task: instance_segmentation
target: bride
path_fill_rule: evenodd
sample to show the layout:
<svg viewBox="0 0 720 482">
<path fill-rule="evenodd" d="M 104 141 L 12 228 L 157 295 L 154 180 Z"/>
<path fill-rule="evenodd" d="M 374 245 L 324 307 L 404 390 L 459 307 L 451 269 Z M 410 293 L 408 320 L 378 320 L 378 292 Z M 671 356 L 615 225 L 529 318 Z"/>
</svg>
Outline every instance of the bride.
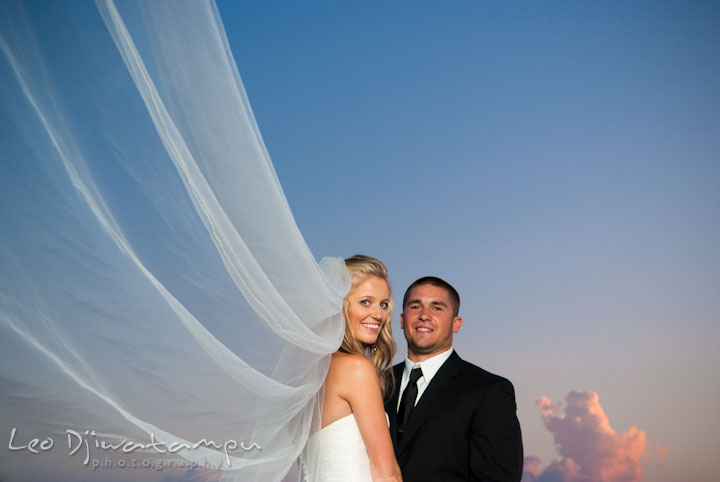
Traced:
<svg viewBox="0 0 720 482">
<path fill-rule="evenodd" d="M 298 230 L 254 118 L 217 9 L 212 1 L 97 0 L 70 2 L 0 2 L 0 302 L 0 434 L 12 434 L 13 449 L 0 452 L 0 480 L 96 479 L 152 480 L 168 474 L 180 458 L 220 480 L 280 481 L 305 449 L 309 481 L 329 482 L 336 470 L 350 471 L 349 459 L 365 474 L 340 475 L 342 480 L 400 480 L 380 399 L 386 387 L 378 382 L 393 356 L 389 323 L 392 305 L 384 267 L 368 258 L 317 262 Z M 84 449 L 72 458 L 60 448 L 71 432 L 79 435 Z M 31 440 L 42 441 L 43 454 L 30 453 Z M 138 449 L 129 454 L 119 449 L 128 442 Z M 103 475 L 103 468 L 144 467 L 114 471 Z M 324 383 L 324 410 L 318 409 Z"/>
<path fill-rule="evenodd" d="M 322 413 L 322 429 L 309 438 L 303 469 L 307 471 L 307 480 L 319 482 L 332 481 L 360 482 L 371 481 L 401 481 L 401 473 L 395 457 L 382 402 L 383 396 L 390 390 L 392 381 L 388 376 L 394 351 L 394 343 L 391 331 L 392 301 L 386 266 L 381 261 L 368 256 L 356 255 L 344 261 L 352 278 L 352 287 L 344 301 L 345 334 L 340 349 L 333 354 L 324 387 L 324 401 Z"/>
</svg>

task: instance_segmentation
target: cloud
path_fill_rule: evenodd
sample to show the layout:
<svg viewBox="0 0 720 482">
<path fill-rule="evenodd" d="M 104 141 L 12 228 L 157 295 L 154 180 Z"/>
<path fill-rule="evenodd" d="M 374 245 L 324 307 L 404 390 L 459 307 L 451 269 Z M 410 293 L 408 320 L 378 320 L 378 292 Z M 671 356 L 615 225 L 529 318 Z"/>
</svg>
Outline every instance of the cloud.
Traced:
<svg viewBox="0 0 720 482">
<path fill-rule="evenodd" d="M 666 458 L 667 454 L 667 448 L 663 446 L 657 446 L 656 449 L 656 453 L 659 461 L 661 462 Z"/>
<path fill-rule="evenodd" d="M 522 482 L 537 482 L 541 474 L 540 469 L 541 459 L 535 456 L 528 456 L 524 458 L 523 473 Z"/>
<path fill-rule="evenodd" d="M 553 435 L 556 446 L 561 459 L 552 461 L 548 467 L 540 471 L 540 460 L 536 457 L 526 457 L 522 482 L 636 482 L 642 479 L 643 470 L 648 458 L 643 456 L 646 446 L 646 433 L 633 426 L 624 434 L 617 434 L 610 425 L 609 420 L 600 404 L 597 393 L 572 391 L 567 395 L 565 411 L 561 411 L 561 403 L 554 403 L 544 396 L 536 402 L 544 425 Z M 667 450 L 663 447 L 657 447 L 657 454 L 660 461 L 666 456 Z"/>
</svg>

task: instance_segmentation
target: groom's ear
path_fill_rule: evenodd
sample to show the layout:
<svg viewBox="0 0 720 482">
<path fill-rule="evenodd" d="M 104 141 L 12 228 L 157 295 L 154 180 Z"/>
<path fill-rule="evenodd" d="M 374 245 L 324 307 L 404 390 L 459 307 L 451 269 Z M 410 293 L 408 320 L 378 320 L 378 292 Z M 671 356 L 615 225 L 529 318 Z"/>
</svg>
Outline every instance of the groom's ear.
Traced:
<svg viewBox="0 0 720 482">
<path fill-rule="evenodd" d="M 463 322 L 462 317 L 458 316 L 455 316 L 452 322 L 452 327 L 453 333 L 457 333 L 461 327 Z"/>
<path fill-rule="evenodd" d="M 401 312 L 400 315 L 400 328 L 403 329 L 404 329 L 404 312 Z"/>
</svg>

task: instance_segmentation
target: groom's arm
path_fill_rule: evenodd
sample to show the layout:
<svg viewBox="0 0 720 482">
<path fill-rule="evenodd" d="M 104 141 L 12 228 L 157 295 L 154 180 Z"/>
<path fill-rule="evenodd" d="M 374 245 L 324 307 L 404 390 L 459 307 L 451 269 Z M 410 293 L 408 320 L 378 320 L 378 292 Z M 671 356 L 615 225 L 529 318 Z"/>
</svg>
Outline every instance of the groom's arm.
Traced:
<svg viewBox="0 0 720 482">
<path fill-rule="evenodd" d="M 500 379 L 491 388 L 481 402 L 475 413 L 470 444 L 470 479 L 474 481 L 519 482 L 522 476 L 523 452 L 520 426 L 516 414 L 516 408 L 514 390 L 512 385 L 508 380 Z"/>
</svg>

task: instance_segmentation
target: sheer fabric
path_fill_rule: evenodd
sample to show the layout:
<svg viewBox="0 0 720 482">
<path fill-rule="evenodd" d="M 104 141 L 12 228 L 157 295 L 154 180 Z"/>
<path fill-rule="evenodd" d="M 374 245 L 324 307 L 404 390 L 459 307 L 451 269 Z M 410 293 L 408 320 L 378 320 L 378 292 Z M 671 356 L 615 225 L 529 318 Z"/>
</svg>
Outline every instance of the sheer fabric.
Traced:
<svg viewBox="0 0 720 482">
<path fill-rule="evenodd" d="M 340 311 L 350 280 L 341 259 L 315 261 L 297 228 L 255 122 L 214 3 L 203 1 L 98 2 L 1 2 L 0 9 L 0 429 L 5 438 L 14 433 L 18 448 L 34 437 L 52 439 L 63 456 L 52 465 L 55 480 L 106 477 L 81 470 L 83 452 L 67 457 L 68 428 L 89 440 L 88 459 L 126 457 L 125 452 L 98 449 L 95 441 L 162 441 L 165 445 L 132 452 L 137 458 L 184 458 L 209 469 L 208 478 L 279 481 L 301 453 L 321 403 L 318 397 L 332 352 L 340 345 L 344 327 Z M 0 478 L 44 470 L 43 456 L 23 457 L 21 449 L 0 451 Z M 192 447 L 168 454 L 171 442 L 186 443 Z"/>
</svg>

